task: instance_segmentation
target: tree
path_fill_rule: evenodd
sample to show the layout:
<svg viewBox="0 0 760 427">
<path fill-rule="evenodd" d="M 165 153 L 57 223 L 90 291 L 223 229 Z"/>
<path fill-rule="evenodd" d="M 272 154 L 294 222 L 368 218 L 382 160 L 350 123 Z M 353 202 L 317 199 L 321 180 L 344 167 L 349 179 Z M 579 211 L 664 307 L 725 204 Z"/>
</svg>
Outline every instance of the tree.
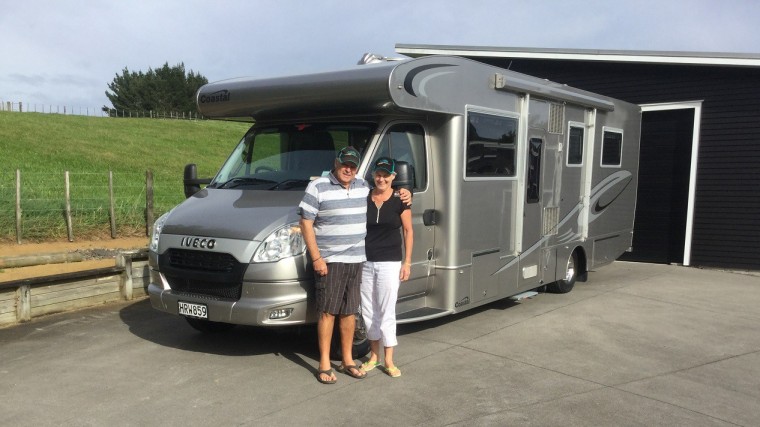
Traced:
<svg viewBox="0 0 760 427">
<path fill-rule="evenodd" d="M 179 112 L 195 112 L 196 108 L 194 96 L 198 89 L 209 81 L 199 73 L 192 72 L 186 73 L 183 62 L 171 68 L 166 62 L 162 67 L 155 70 L 149 68 L 147 73 L 130 71 L 125 66 L 121 75 L 117 74 L 113 81 L 107 85 L 109 89 L 105 93 L 115 110 L 150 111 Z M 113 109 L 104 105 L 103 111 L 109 112 Z"/>
</svg>

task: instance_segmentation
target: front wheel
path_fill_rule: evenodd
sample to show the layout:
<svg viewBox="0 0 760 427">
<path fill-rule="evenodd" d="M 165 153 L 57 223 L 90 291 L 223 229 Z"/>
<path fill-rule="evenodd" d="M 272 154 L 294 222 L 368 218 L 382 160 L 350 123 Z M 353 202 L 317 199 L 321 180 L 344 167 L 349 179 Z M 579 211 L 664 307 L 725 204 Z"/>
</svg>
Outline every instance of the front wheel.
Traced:
<svg viewBox="0 0 760 427">
<path fill-rule="evenodd" d="M 578 262 L 578 256 L 576 251 L 574 251 L 568 260 L 565 278 L 552 283 L 547 286 L 547 291 L 554 293 L 561 293 L 561 294 L 570 292 L 573 288 L 578 276 L 578 272 L 577 268 Z"/>
<path fill-rule="evenodd" d="M 209 320 L 193 318 L 189 317 L 185 317 L 186 321 L 195 329 L 201 332 L 206 333 L 217 333 L 226 331 L 231 329 L 236 325 L 227 323 L 210 321 Z"/>
<path fill-rule="evenodd" d="M 356 324 L 352 348 L 352 358 L 357 359 L 361 358 L 368 354 L 370 350 L 370 346 L 369 341 L 366 336 L 366 332 L 361 314 L 356 314 Z M 342 352 L 340 342 L 340 333 L 338 320 L 336 316 L 335 326 L 331 342 L 330 356 L 332 360 L 342 360 Z"/>
</svg>

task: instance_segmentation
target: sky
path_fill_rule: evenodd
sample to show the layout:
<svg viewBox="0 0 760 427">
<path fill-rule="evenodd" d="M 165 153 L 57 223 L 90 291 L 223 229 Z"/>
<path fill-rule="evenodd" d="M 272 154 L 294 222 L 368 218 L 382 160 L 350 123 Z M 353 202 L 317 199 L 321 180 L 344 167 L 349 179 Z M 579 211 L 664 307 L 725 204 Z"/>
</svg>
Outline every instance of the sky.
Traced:
<svg viewBox="0 0 760 427">
<path fill-rule="evenodd" d="M 333 0 L 59 0 L 0 0 L 0 102 L 22 102 L 27 110 L 68 106 L 70 111 L 96 110 L 111 105 L 105 94 L 114 78 L 124 70 L 141 71 L 184 63 L 186 71 L 192 70 L 213 81 L 237 77 L 273 77 L 352 68 L 366 51 L 396 58 L 395 44 L 419 44 L 545 48 L 749 53 L 760 54 L 760 0 Z"/>
</svg>

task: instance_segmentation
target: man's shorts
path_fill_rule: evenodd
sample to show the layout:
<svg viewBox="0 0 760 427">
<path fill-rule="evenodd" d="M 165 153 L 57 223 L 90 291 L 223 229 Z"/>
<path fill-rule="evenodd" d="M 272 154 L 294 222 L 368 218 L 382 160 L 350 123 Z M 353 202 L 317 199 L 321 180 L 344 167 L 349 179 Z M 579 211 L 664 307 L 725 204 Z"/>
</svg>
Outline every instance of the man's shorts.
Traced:
<svg viewBox="0 0 760 427">
<path fill-rule="evenodd" d="M 361 295 L 360 288 L 363 263 L 327 263 L 328 273 L 325 277 L 315 274 L 316 306 L 319 313 L 327 313 L 335 315 L 340 314 L 356 314 L 359 310 Z"/>
</svg>

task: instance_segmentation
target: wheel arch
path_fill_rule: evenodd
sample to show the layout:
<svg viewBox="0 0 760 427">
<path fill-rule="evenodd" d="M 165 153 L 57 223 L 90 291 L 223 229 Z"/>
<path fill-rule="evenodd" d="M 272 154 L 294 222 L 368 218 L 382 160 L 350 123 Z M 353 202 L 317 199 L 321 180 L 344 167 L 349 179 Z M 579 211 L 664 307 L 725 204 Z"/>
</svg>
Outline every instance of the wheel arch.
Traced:
<svg viewBox="0 0 760 427">
<path fill-rule="evenodd" d="M 577 255 L 576 259 L 577 263 L 576 268 L 578 272 L 576 281 L 586 282 L 588 278 L 587 259 L 586 249 L 582 246 L 578 246 L 573 250 Z"/>
</svg>

